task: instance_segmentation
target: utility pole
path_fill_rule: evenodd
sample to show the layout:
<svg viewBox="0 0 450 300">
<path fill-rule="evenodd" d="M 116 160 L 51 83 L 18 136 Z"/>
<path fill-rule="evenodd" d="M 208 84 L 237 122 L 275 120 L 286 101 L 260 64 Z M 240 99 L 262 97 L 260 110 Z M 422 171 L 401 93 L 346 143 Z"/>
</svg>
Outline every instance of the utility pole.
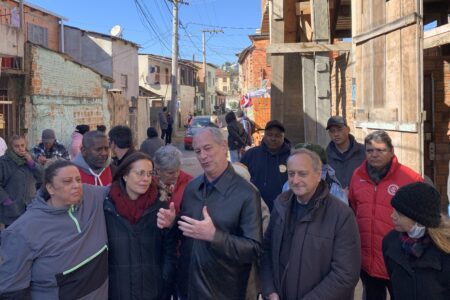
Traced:
<svg viewBox="0 0 450 300">
<path fill-rule="evenodd" d="M 168 0 L 173 3 L 173 8 L 172 13 L 173 17 L 172 22 L 173 27 L 172 38 L 172 53 L 171 76 L 171 100 L 170 104 L 169 111 L 173 120 L 174 127 L 178 128 L 177 124 L 178 110 L 178 79 L 177 81 L 178 73 L 178 54 L 179 50 L 178 43 L 178 26 L 179 22 L 178 15 L 178 4 L 189 4 L 183 0 Z"/>
<path fill-rule="evenodd" d="M 204 29 L 203 31 L 202 29 L 202 42 L 203 62 L 203 68 L 204 72 L 203 76 L 204 82 L 204 92 L 205 110 L 206 114 L 212 114 L 211 103 L 210 99 L 208 99 L 207 88 L 207 79 L 206 58 L 206 43 L 205 34 L 206 32 L 211 33 L 223 33 L 223 30 L 208 29 Z"/>
</svg>

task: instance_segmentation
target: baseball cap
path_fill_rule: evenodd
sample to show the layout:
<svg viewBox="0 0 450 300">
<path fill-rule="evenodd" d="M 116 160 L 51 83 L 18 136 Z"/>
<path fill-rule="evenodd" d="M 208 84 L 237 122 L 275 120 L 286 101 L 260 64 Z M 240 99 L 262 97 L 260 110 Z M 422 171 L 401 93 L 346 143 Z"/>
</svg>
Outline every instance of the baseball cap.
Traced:
<svg viewBox="0 0 450 300">
<path fill-rule="evenodd" d="M 345 120 L 342 116 L 333 116 L 328 119 L 327 124 L 326 130 L 333 126 L 339 126 L 337 127 L 347 126 L 347 124 Z"/>
<path fill-rule="evenodd" d="M 282 123 L 277 120 L 272 120 L 268 122 L 267 122 L 264 130 L 269 130 L 271 128 L 275 127 L 279 129 L 283 132 L 285 132 L 285 129 Z"/>
</svg>

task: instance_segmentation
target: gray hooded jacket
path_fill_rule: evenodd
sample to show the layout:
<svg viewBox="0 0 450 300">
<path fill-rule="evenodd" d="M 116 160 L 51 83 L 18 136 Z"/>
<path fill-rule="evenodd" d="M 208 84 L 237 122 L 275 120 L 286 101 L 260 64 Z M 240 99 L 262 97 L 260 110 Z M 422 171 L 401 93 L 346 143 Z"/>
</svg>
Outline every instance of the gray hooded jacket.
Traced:
<svg viewBox="0 0 450 300">
<path fill-rule="evenodd" d="M 108 299 L 108 270 L 107 237 L 103 206 L 103 201 L 109 188 L 91 186 L 84 184 L 82 201 L 79 205 L 62 208 L 54 208 L 48 205 L 40 193 L 28 207 L 26 212 L 2 233 L 0 249 L 0 299 L 28 299 L 31 293 L 32 300 L 73 299 Z"/>
</svg>

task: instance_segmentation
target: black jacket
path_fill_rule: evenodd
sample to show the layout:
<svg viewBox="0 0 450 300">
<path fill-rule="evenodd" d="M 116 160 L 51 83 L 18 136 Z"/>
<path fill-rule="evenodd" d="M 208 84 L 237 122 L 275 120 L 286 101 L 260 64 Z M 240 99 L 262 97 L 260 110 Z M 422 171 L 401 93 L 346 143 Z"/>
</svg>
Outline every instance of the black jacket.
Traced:
<svg viewBox="0 0 450 300">
<path fill-rule="evenodd" d="M 162 299 L 166 297 L 174 276 L 176 260 L 175 256 L 176 240 L 176 228 L 162 230 L 156 227 L 157 211 L 165 204 L 159 200 L 144 212 L 143 216 L 136 224 L 132 224 L 118 214 L 114 205 L 108 196 L 104 201 L 104 206 L 109 248 L 109 299 L 131 300 L 150 299 Z"/>
<path fill-rule="evenodd" d="M 230 150 L 238 150 L 244 148 L 247 144 L 247 135 L 241 123 L 240 124 L 237 120 L 233 120 L 227 125 L 228 135 L 228 146 Z"/>
<path fill-rule="evenodd" d="M 396 300 L 419 300 L 426 299 L 439 300 L 450 299 L 450 255 L 440 250 L 432 243 L 431 243 L 420 258 L 416 258 L 409 255 L 402 249 L 400 238 L 401 233 L 393 230 L 383 239 L 383 253 L 386 267 L 392 284 L 394 296 Z"/>
<path fill-rule="evenodd" d="M 285 139 L 285 141 L 280 150 L 274 153 L 271 153 L 263 141 L 260 146 L 254 147 L 245 152 L 241 160 L 242 163 L 246 165 L 250 173 L 252 182 L 259 190 L 263 199 L 272 212 L 273 203 L 277 196 L 282 192 L 282 188 L 288 178 L 287 173 L 287 160 L 290 154 L 291 147 L 289 141 Z"/>
<path fill-rule="evenodd" d="M 216 233 L 212 242 L 209 242 L 182 237 L 179 279 L 180 296 L 195 300 L 215 300 L 244 299 L 249 275 L 252 264 L 259 258 L 262 236 L 260 195 L 254 187 L 244 179 L 235 173 L 233 168 L 229 165 L 207 195 L 203 174 L 189 183 L 184 192 L 182 203 L 181 214 L 199 220 L 203 219 L 202 212 L 203 206 L 207 206 L 208 212 L 216 228 Z"/>
<path fill-rule="evenodd" d="M 366 157 L 364 145 L 357 142 L 354 137 L 350 133 L 349 137 L 351 145 L 349 149 L 345 153 L 341 155 L 337 148 L 332 140 L 327 147 L 326 152 L 327 152 L 328 164 L 336 171 L 336 176 L 344 189 L 349 186 L 352 175 L 356 168 L 360 166 Z"/>
<path fill-rule="evenodd" d="M 0 158 L 0 223 L 9 225 L 25 212 L 27 206 L 36 195 L 36 185 L 40 185 L 42 182 L 43 171 L 41 166 L 36 162 L 33 167 L 28 166 L 28 164 L 19 165 L 11 158 L 6 154 Z M 8 198 L 12 200 L 12 204 L 6 206 L 2 204 Z"/>
<path fill-rule="evenodd" d="M 274 204 L 269 225 L 264 237 L 263 250 L 261 265 L 261 282 L 263 295 L 267 296 L 275 291 L 283 299 L 310 299 L 345 300 L 353 299 L 353 291 L 359 279 L 360 267 L 360 241 L 356 221 L 353 213 L 349 207 L 330 194 L 325 182 L 321 181 L 309 203 L 306 213 L 301 219 L 292 221 L 291 214 L 294 207 L 295 195 L 289 190 L 279 195 Z M 284 239 L 290 231 L 293 237 L 288 241 L 290 247 L 287 252 L 281 250 L 288 245 Z M 285 268 L 281 269 L 281 258 L 282 252 L 288 255 L 283 259 L 287 263 Z M 289 224 L 293 224 L 290 228 Z"/>
</svg>

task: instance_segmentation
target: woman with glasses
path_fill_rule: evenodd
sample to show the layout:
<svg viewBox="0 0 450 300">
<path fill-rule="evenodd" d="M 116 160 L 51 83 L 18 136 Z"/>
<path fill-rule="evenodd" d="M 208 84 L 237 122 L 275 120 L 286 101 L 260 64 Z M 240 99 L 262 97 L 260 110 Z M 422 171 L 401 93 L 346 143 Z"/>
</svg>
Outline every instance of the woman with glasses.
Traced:
<svg viewBox="0 0 450 300">
<path fill-rule="evenodd" d="M 158 229 L 157 224 L 157 214 L 160 208 L 167 207 L 167 203 L 160 200 L 157 185 L 152 179 L 154 173 L 152 160 L 145 154 L 136 151 L 124 160 L 114 174 L 110 192 L 105 201 L 104 206 L 109 245 L 109 299 L 163 299 L 167 297 L 173 278 L 175 263 L 175 229 Z"/>
</svg>

